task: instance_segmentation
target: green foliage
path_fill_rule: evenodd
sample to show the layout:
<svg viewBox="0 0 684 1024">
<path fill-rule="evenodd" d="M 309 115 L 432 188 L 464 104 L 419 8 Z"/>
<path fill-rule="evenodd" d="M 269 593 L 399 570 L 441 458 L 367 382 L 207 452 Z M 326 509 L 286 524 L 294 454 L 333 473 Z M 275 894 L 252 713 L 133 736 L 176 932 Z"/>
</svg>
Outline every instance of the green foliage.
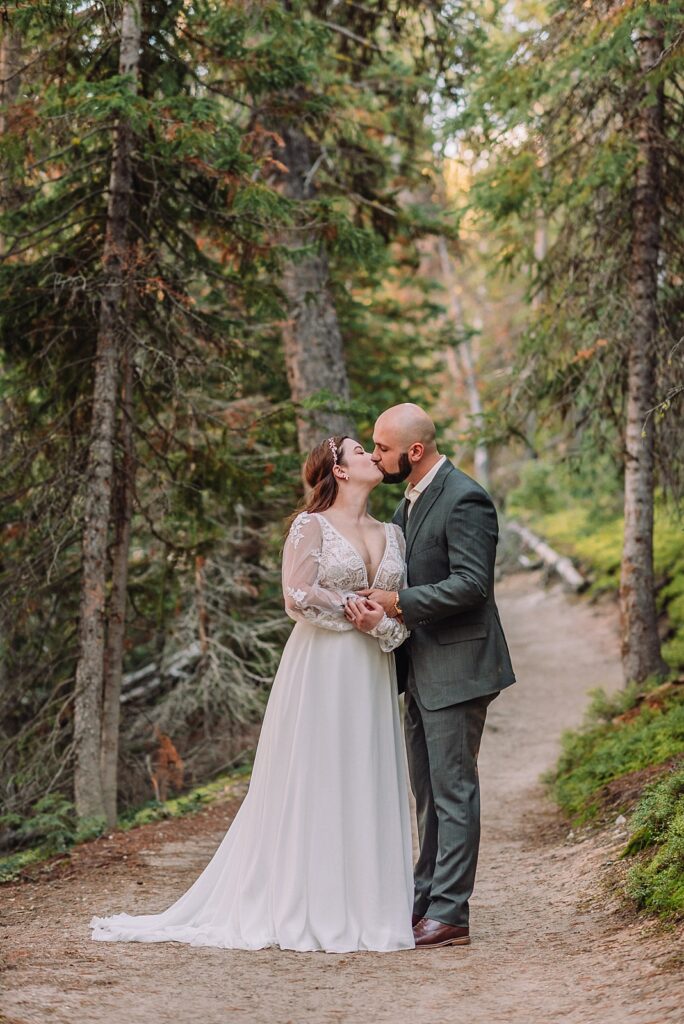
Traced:
<svg viewBox="0 0 684 1024">
<path fill-rule="evenodd" d="M 538 515 L 545 515 L 566 508 L 566 496 L 562 492 L 558 479 L 558 471 L 551 463 L 539 460 L 532 460 L 525 463 L 521 472 L 519 484 L 507 495 L 507 511 L 513 515 L 531 513 Z"/>
<path fill-rule="evenodd" d="M 284 265 L 293 258 L 283 238 L 302 237 L 299 259 L 316 250 L 325 256 L 348 357 L 353 406 L 365 441 L 380 405 L 427 395 L 426 356 L 436 344 L 430 321 L 438 312 L 428 286 L 405 293 L 417 265 L 421 237 L 447 228 L 434 188 L 433 130 L 426 116 L 439 90 L 448 95 L 462 82 L 465 58 L 478 36 L 466 3 L 437 5 L 427 13 L 422 3 L 342 5 L 331 22 L 316 3 L 143 2 L 139 76 L 136 91 L 118 71 L 118 5 L 55 1 L 10 7 L 0 30 L 19 29 L 24 58 L 0 139 L 0 387 L 3 402 L 0 594 L 2 800 L 23 815 L 56 778 L 68 788 L 72 764 L 72 710 L 86 454 L 103 274 L 102 257 L 115 126 L 123 121 L 131 130 L 133 174 L 125 267 L 127 290 L 122 312 L 132 364 L 135 484 L 124 671 L 164 661 L 179 637 L 197 636 L 197 559 L 205 559 L 221 583 L 240 577 L 245 585 L 225 588 L 211 639 L 223 652 L 213 663 L 215 705 L 201 697 L 207 674 L 185 679 L 176 731 L 197 749 L 214 728 L 226 730 L 262 706 L 264 680 L 274 663 L 262 629 L 276 631 L 278 543 L 282 521 L 300 498 L 299 453 L 281 340 L 282 324 L 289 312 L 280 285 Z M 292 125 L 305 135 L 313 155 L 310 198 L 296 202 L 285 196 L 282 136 Z M 167 714 L 170 694 L 154 692 L 146 709 L 123 707 L 123 764 L 140 776 L 143 717 Z M 240 677 L 238 689 L 220 685 L 228 661 Z M 237 526 L 244 527 L 239 551 L 224 540 Z M 124 464 L 120 445 L 114 456 L 118 481 Z"/>
<path fill-rule="evenodd" d="M 0 859 L 0 884 L 13 881 L 20 877 L 24 869 L 48 859 L 59 853 L 67 853 L 74 846 L 98 837 L 107 830 L 106 822 L 92 820 L 77 826 L 74 805 L 59 794 L 50 794 L 36 803 L 33 815 L 25 820 L 13 813 L 0 817 L 0 825 L 18 827 L 17 836 L 30 836 L 33 841 L 42 833 L 42 842 Z M 138 809 L 121 814 L 116 828 L 125 831 L 156 821 L 181 817 L 193 814 L 230 793 L 233 787 L 240 784 L 251 770 L 251 762 L 248 756 L 239 768 L 193 789 L 184 795 L 161 802 L 153 801 Z"/>
<path fill-rule="evenodd" d="M 652 708 L 646 705 L 631 719 L 623 722 L 601 721 L 597 724 L 590 724 L 581 730 L 564 732 L 562 751 L 554 773 L 550 780 L 555 798 L 563 809 L 577 822 L 582 822 L 595 816 L 601 809 L 600 790 L 607 784 L 629 773 L 662 763 L 680 754 L 684 746 L 684 693 L 670 695 L 662 708 Z M 605 703 L 598 705 L 594 702 L 599 714 L 605 720 L 608 709 Z M 627 708 L 634 695 L 624 697 L 618 706 Z"/>
<path fill-rule="evenodd" d="M 682 144 L 684 117 L 679 85 L 684 59 L 679 43 L 682 13 L 677 5 L 640 0 L 617 6 L 568 0 L 546 0 L 521 13 L 514 2 L 502 20 L 499 4 L 480 6 L 481 34 L 473 73 L 451 123 L 463 160 L 473 168 L 474 180 L 460 215 L 463 225 L 485 237 L 501 272 L 518 280 L 531 301 L 511 368 L 510 383 L 491 396 L 491 419 L 523 438 L 535 445 L 548 424 L 592 466 L 601 452 L 622 463 L 626 381 L 626 354 L 634 329 L 633 297 L 630 291 L 639 112 L 661 91 L 665 118 L 658 144 L 662 159 L 660 260 L 667 271 L 657 277 L 658 335 L 654 342 L 658 398 L 680 395 L 684 369 L 680 340 L 684 292 L 684 228 L 677 210 L 682 187 Z M 653 418 L 661 479 L 676 493 L 681 493 L 682 419 L 659 410 Z M 643 35 L 643 26 L 661 31 L 663 57 L 643 76 L 635 43 Z"/>
<path fill-rule="evenodd" d="M 592 726 L 603 723 L 610 724 L 614 718 L 636 707 L 639 699 L 644 692 L 645 688 L 635 683 L 631 683 L 625 687 L 610 694 L 601 688 L 597 688 L 587 692 L 590 700 L 585 713 L 585 724 L 590 730 Z"/>
<path fill-rule="evenodd" d="M 0 825 L 12 829 L 15 843 L 32 843 L 29 849 L 23 849 L 7 857 L 0 859 L 0 883 L 15 880 L 24 868 L 58 854 L 67 852 L 75 843 L 83 842 L 101 835 L 107 826 L 103 819 L 94 819 L 77 823 L 74 805 L 58 791 L 44 796 L 34 804 L 30 816 L 24 819 L 16 813 L 9 813 L 0 817 Z"/>
<path fill-rule="evenodd" d="M 20 877 L 24 869 L 34 864 L 38 864 L 52 855 L 52 853 L 45 850 L 41 847 L 34 847 L 0 859 L 0 884 L 14 881 Z"/>
<path fill-rule="evenodd" d="M 75 821 L 73 804 L 60 793 L 55 792 L 44 796 L 34 804 L 31 816 L 24 820 L 15 814 L 9 814 L 0 818 L 0 824 L 17 826 L 15 835 L 20 839 L 26 836 L 41 835 L 43 848 L 53 853 L 65 851 L 73 842 L 75 835 Z"/>
<path fill-rule="evenodd" d="M 509 493 L 507 511 L 525 521 L 555 548 L 576 560 L 591 579 L 590 593 L 615 592 L 619 588 L 623 535 L 623 517 L 615 510 L 620 498 L 619 491 L 608 475 L 602 476 L 600 466 L 581 469 L 571 475 L 564 466 L 555 466 L 546 460 L 535 460 L 524 465 L 518 486 Z M 669 627 L 663 646 L 663 657 L 674 671 L 684 670 L 684 519 L 661 495 L 657 495 L 654 515 L 654 566 L 658 588 L 657 609 L 667 617 Z M 587 495 L 587 482 L 591 488 L 598 475 L 604 486 Z"/>
<path fill-rule="evenodd" d="M 592 573 L 591 592 L 595 594 L 607 590 L 614 590 L 618 587 L 622 551 L 623 529 L 623 517 L 616 517 L 610 521 L 602 523 L 596 516 L 591 506 L 569 508 L 535 519 L 535 526 L 548 541 L 559 550 L 574 557 Z"/>
<path fill-rule="evenodd" d="M 627 891 L 639 907 L 665 918 L 678 918 L 684 915 L 684 765 L 675 768 L 662 779 L 647 787 L 630 820 L 630 825 L 633 835 L 625 851 L 627 857 L 641 852 L 640 861 L 628 874 Z"/>
</svg>

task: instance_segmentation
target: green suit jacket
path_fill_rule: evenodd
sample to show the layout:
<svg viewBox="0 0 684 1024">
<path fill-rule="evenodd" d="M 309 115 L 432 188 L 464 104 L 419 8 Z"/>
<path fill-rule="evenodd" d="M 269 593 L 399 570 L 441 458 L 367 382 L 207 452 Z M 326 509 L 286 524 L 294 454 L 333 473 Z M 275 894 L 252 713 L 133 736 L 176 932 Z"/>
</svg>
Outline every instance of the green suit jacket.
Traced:
<svg viewBox="0 0 684 1024">
<path fill-rule="evenodd" d="M 406 537 L 407 587 L 399 594 L 404 621 L 412 634 L 397 652 L 397 670 L 400 689 L 405 689 L 410 664 L 421 703 L 431 711 L 501 690 L 516 681 L 494 597 L 494 571 L 498 531 L 497 513 L 489 495 L 480 485 L 447 461 L 414 505 L 406 521 L 406 498 L 398 507 L 393 521 L 403 528 Z"/>
</svg>

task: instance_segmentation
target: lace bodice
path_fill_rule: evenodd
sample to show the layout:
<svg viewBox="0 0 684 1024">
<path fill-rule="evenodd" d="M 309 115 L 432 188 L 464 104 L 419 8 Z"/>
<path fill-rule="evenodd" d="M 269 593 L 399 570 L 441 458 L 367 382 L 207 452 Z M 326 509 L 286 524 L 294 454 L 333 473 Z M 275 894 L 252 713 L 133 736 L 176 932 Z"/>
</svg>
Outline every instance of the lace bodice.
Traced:
<svg viewBox="0 0 684 1024">
<path fill-rule="evenodd" d="M 344 631 L 356 628 L 344 617 L 344 607 L 347 599 L 359 590 L 371 587 L 387 590 L 400 590 L 404 584 L 405 570 L 405 542 L 401 530 L 393 524 L 385 523 L 385 549 L 373 580 L 369 582 L 364 561 L 349 540 L 341 534 L 323 514 L 303 512 L 292 523 L 283 551 L 283 590 L 286 612 L 293 620 L 304 620 L 318 626 L 336 631 Z M 382 649 L 388 652 L 401 644 L 409 634 L 404 625 L 386 615 L 369 634 L 378 639 Z"/>
</svg>

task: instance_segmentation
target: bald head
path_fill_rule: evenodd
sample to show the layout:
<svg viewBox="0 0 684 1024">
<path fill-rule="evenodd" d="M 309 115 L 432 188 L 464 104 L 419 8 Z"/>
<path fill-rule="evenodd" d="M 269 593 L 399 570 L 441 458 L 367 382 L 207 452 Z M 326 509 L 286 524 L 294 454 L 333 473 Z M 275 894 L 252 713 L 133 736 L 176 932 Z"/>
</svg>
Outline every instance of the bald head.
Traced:
<svg viewBox="0 0 684 1024">
<path fill-rule="evenodd" d="M 377 419 L 373 433 L 374 449 L 373 457 L 382 471 L 386 483 L 398 483 L 405 480 L 415 485 L 439 460 L 435 437 L 435 426 L 428 414 L 418 405 L 411 403 L 402 403 L 386 410 Z"/>
<path fill-rule="evenodd" d="M 420 443 L 423 447 L 426 454 L 433 454 L 436 450 L 436 433 L 434 423 L 425 411 L 419 406 L 413 403 L 403 403 L 389 408 L 380 415 L 376 422 L 376 429 L 383 434 L 390 434 L 394 443 L 405 450 L 415 443 Z"/>
</svg>

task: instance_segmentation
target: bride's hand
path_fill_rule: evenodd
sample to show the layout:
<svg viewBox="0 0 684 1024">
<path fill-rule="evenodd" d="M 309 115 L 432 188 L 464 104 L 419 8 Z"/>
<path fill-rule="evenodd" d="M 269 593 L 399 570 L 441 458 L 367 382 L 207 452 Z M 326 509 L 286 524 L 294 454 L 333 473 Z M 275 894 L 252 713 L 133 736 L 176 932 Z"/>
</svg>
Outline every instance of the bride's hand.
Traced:
<svg viewBox="0 0 684 1024">
<path fill-rule="evenodd" d="M 374 601 L 367 598 L 348 599 L 345 609 L 345 617 L 358 629 L 363 632 L 368 632 L 376 626 L 381 620 L 385 612 L 381 605 Z"/>
</svg>

